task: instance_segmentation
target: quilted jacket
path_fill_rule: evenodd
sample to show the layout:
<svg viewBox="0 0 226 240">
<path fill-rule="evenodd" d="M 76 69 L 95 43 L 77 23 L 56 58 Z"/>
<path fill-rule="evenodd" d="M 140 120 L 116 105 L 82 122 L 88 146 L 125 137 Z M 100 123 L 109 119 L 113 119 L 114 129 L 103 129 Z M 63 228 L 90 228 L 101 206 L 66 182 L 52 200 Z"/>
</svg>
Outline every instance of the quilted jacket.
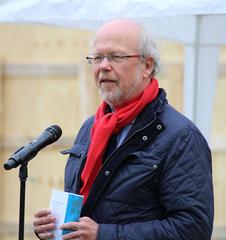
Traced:
<svg viewBox="0 0 226 240">
<path fill-rule="evenodd" d="M 137 118 L 132 128 L 121 145 L 116 149 L 104 160 L 102 168 L 93 185 L 87 200 L 82 209 L 81 216 L 89 216 L 99 224 L 97 240 L 104 240 L 207 240 L 211 239 L 213 223 L 213 191 L 212 178 L 211 155 L 207 142 L 194 124 L 168 104 L 165 91 L 161 89 L 157 98 L 145 108 Z M 72 148 L 63 152 L 69 155 L 65 170 L 65 191 L 79 193 L 81 172 L 84 166 L 90 141 L 90 130 L 95 118 L 91 117 L 84 123 L 79 132 Z"/>
</svg>

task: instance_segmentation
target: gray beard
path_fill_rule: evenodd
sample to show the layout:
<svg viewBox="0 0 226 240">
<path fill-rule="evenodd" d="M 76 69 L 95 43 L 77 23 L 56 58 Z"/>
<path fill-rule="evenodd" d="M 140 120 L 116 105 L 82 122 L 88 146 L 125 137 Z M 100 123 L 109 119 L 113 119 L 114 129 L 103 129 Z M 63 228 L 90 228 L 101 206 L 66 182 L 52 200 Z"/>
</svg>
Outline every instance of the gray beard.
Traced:
<svg viewBox="0 0 226 240">
<path fill-rule="evenodd" d="M 101 97 L 106 103 L 110 105 L 112 109 L 117 106 L 123 103 L 120 101 L 125 97 L 122 92 L 120 88 L 118 87 L 113 91 L 109 92 L 104 89 L 101 88 L 101 86 L 98 90 Z M 137 70 L 136 76 L 136 80 L 130 90 L 130 91 L 126 97 L 127 99 L 127 96 L 129 101 L 131 94 L 137 87 L 142 80 L 141 79 L 140 73 Z"/>
<path fill-rule="evenodd" d="M 122 93 L 120 88 L 118 87 L 113 91 L 109 92 L 101 88 L 99 88 L 99 93 L 102 99 L 108 104 L 112 107 L 117 105 L 119 103 L 122 96 Z"/>
</svg>

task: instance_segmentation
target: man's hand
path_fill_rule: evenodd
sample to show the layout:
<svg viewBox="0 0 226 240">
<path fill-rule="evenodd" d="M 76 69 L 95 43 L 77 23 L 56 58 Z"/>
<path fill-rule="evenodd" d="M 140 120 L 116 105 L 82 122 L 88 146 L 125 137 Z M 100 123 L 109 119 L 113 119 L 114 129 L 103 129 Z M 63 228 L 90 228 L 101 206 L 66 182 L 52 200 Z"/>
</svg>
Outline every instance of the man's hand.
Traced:
<svg viewBox="0 0 226 240">
<path fill-rule="evenodd" d="M 72 222 L 66 223 L 61 226 L 61 230 L 66 229 L 72 230 L 72 232 L 67 234 L 63 235 L 63 240 L 71 239 L 88 240 L 96 240 L 97 236 L 98 224 L 90 218 L 88 217 L 82 217 L 79 222 Z"/>
<path fill-rule="evenodd" d="M 35 213 L 34 218 L 35 218 L 33 222 L 35 232 L 39 237 L 40 238 L 46 240 L 44 239 L 49 239 L 53 237 L 54 235 L 50 232 L 54 230 L 56 226 L 55 221 L 56 223 L 56 219 L 55 217 L 51 215 L 51 211 L 48 209 L 44 209 Z"/>
</svg>

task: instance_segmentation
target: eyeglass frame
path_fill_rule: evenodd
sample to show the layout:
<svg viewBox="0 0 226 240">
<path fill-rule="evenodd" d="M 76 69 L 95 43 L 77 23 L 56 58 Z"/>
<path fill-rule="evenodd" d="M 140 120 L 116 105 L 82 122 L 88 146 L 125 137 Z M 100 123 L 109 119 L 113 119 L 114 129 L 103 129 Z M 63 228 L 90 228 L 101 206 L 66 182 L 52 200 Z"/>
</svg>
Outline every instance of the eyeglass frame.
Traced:
<svg viewBox="0 0 226 240">
<path fill-rule="evenodd" d="M 100 64 L 105 60 L 103 59 L 108 59 L 106 60 L 110 63 L 112 62 L 114 57 L 118 58 L 118 60 L 120 59 L 120 61 L 117 62 L 116 60 L 115 63 L 121 63 L 125 62 L 128 58 L 139 57 L 144 57 L 141 55 L 135 54 L 137 55 L 121 55 L 123 56 L 119 55 L 103 55 L 91 56 L 87 56 L 86 58 L 89 64 L 99 65 Z M 98 62 L 95 62 L 94 58 L 98 58 L 95 60 Z"/>
</svg>

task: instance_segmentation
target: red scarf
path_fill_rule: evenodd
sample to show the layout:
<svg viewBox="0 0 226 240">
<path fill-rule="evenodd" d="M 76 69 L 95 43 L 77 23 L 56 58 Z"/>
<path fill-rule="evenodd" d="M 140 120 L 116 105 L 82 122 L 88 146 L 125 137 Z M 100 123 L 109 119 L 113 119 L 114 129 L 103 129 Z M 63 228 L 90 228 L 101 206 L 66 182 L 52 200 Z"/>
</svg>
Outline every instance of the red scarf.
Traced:
<svg viewBox="0 0 226 240">
<path fill-rule="evenodd" d="M 118 132 L 125 126 L 129 124 L 143 109 L 150 102 L 157 97 L 158 93 L 158 81 L 155 79 L 151 79 L 151 82 L 141 94 L 125 104 L 119 107 L 113 112 L 105 114 L 107 105 L 104 101 L 99 107 L 95 115 L 95 119 L 94 124 L 91 130 L 91 141 L 88 152 L 87 160 L 82 173 L 81 178 L 83 184 L 80 192 L 84 197 L 84 204 L 87 198 L 94 181 L 98 174 L 101 168 L 103 155 L 105 151 L 110 138 L 112 135 Z"/>
</svg>

